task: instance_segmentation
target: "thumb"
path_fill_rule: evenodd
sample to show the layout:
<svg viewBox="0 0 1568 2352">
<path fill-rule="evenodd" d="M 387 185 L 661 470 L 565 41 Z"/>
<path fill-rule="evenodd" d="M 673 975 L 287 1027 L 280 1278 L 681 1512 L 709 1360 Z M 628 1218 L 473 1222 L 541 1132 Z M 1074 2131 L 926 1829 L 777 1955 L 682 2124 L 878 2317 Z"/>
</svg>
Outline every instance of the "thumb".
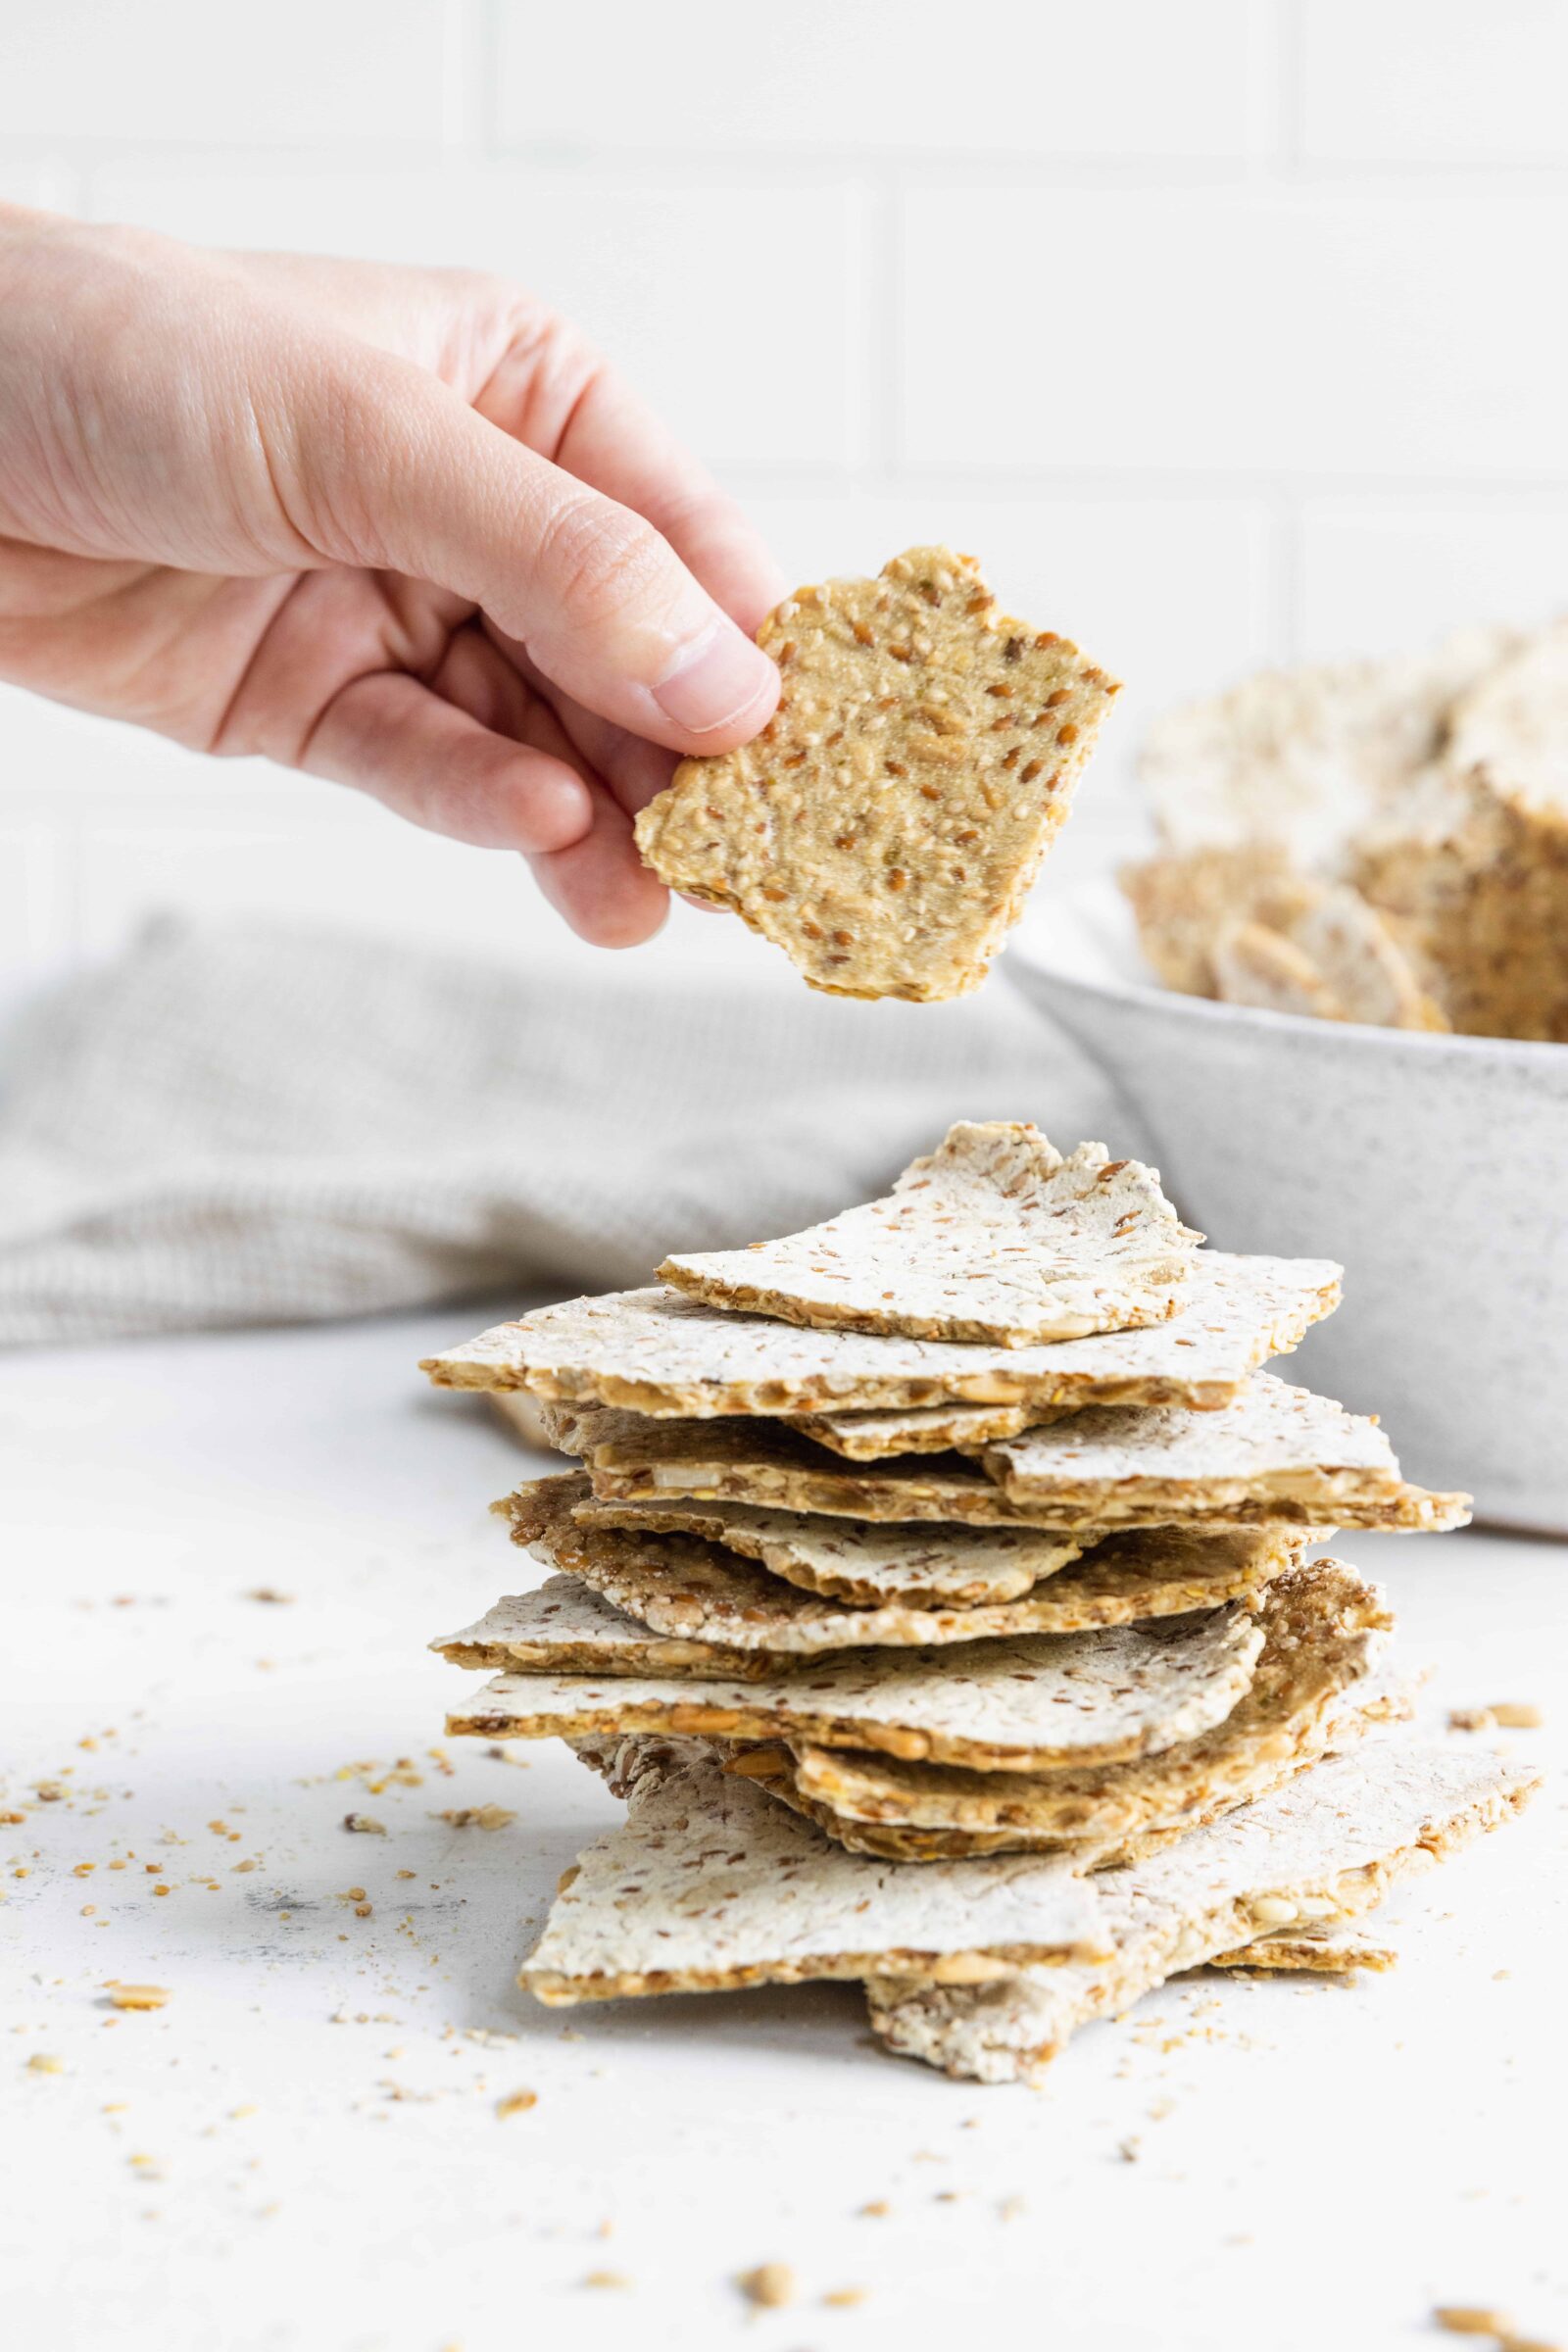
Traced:
<svg viewBox="0 0 1568 2352">
<path fill-rule="evenodd" d="M 272 471 L 301 493 L 294 522 L 328 557 L 432 581 L 479 606 L 506 635 L 521 640 L 540 670 L 573 699 L 631 732 L 680 753 L 714 752 L 747 742 L 764 724 L 778 699 L 778 669 L 710 598 L 658 531 L 641 515 L 591 489 L 480 416 L 436 377 L 394 358 L 354 345 L 325 382 L 284 420 L 288 465 Z"/>
</svg>

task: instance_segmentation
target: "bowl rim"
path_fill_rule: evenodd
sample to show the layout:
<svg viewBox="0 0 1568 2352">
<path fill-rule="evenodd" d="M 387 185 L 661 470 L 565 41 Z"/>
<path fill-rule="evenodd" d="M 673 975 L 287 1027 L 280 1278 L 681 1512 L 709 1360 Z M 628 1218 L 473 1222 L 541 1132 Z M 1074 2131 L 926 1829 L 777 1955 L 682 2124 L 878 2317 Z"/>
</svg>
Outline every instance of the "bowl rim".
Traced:
<svg viewBox="0 0 1568 2352">
<path fill-rule="evenodd" d="M 1543 1073 L 1568 1070 L 1568 1044 L 1545 1040 L 1516 1040 L 1439 1031 L 1393 1029 L 1362 1023 L 1326 1021 L 1322 1017 L 1228 1004 L 1185 994 L 1159 985 L 1115 978 L 1102 979 L 1068 971 L 1052 961 L 1049 951 L 1020 938 L 1011 943 L 1000 965 L 1019 993 L 1028 994 L 1021 975 L 1026 972 L 1054 989 L 1115 1003 L 1164 1018 L 1274 1035 L 1297 1036 L 1355 1054 L 1410 1053 L 1470 1061 L 1480 1059 Z"/>
</svg>

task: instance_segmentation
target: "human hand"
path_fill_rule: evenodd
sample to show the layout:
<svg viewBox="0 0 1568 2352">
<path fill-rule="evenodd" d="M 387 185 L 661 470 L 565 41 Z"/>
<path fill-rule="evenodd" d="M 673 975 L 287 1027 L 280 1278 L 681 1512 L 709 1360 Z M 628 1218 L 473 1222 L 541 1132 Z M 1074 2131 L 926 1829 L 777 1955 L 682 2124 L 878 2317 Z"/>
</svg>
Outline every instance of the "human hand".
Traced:
<svg viewBox="0 0 1568 2352">
<path fill-rule="evenodd" d="M 220 755 L 258 755 L 367 790 L 415 822 L 471 843 L 526 853 L 549 899 L 587 939 L 630 946 L 658 929 L 667 894 L 636 858 L 630 817 L 669 780 L 674 755 L 729 750 L 759 732 L 777 701 L 778 671 L 749 637 L 784 586 L 747 522 L 569 325 L 505 282 L 462 272 L 200 251 L 152 236 L 0 206 L 0 676 Z"/>
</svg>

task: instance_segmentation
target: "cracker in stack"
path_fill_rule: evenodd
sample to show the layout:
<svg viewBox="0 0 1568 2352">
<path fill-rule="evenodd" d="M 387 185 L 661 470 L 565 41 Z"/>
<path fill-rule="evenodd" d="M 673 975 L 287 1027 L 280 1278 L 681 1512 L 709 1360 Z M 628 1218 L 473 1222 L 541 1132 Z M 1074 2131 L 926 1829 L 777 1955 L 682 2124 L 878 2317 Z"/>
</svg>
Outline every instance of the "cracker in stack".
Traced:
<svg viewBox="0 0 1568 2352">
<path fill-rule="evenodd" d="M 955 1124 L 938 1151 L 911 1163 L 887 1197 L 779 1241 L 739 1250 L 672 1255 L 658 1268 L 661 1281 L 710 1305 L 804 1326 L 1001 1345 L 1010 1348 L 1161 1322 L 1174 1312 L 1200 1237 L 1182 1226 L 1152 1172 L 1135 1161 L 1112 1160 L 1102 1145 L 1087 1145 L 1065 1159 L 1032 1126 Z"/>
<path fill-rule="evenodd" d="M 581 1466 L 523 1484 L 495 1508 L 548 1577 L 432 1646 L 494 1677 L 450 1715 L 449 1731 L 498 1740 L 561 1737 L 628 1802 L 627 1818 L 570 1872 L 521 1982 L 550 2003 L 825 1977 L 863 1979 L 888 2047 L 986 2081 L 1032 2077 L 1077 2026 L 1198 1961 L 1273 1968 L 1387 1965 L 1351 1926 L 1398 1875 L 1522 1804 L 1530 1776 L 1424 1752 L 1389 1730 L 1410 1711 L 1385 1658 L 1393 1623 L 1381 1592 L 1345 1561 L 1305 1555 L 1339 1527 L 1431 1531 L 1463 1524 L 1468 1497 L 1410 1487 L 1377 1425 L 1260 1370 L 1339 1301 L 1337 1266 L 1210 1252 L 1179 1223 L 1152 1171 L 1087 1144 L 1065 1158 L 1028 1126 L 960 1124 L 881 1200 L 776 1243 L 665 1260 L 662 1287 L 537 1310 L 428 1362 L 434 1381 L 526 1399 L 547 1439 Z"/>
</svg>

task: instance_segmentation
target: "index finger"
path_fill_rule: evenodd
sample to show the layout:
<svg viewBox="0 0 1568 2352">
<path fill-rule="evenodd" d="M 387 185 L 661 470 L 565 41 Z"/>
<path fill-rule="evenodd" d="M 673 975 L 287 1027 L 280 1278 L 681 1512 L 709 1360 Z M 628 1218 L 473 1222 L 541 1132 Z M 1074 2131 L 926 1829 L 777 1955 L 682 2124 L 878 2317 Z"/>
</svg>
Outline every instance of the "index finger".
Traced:
<svg viewBox="0 0 1568 2352">
<path fill-rule="evenodd" d="M 574 407 L 555 454 L 556 462 L 587 484 L 642 514 L 668 542 L 709 593 L 750 635 L 787 593 L 787 583 L 767 547 L 737 503 L 730 499 L 657 416 L 608 367 L 601 366 Z"/>
</svg>

